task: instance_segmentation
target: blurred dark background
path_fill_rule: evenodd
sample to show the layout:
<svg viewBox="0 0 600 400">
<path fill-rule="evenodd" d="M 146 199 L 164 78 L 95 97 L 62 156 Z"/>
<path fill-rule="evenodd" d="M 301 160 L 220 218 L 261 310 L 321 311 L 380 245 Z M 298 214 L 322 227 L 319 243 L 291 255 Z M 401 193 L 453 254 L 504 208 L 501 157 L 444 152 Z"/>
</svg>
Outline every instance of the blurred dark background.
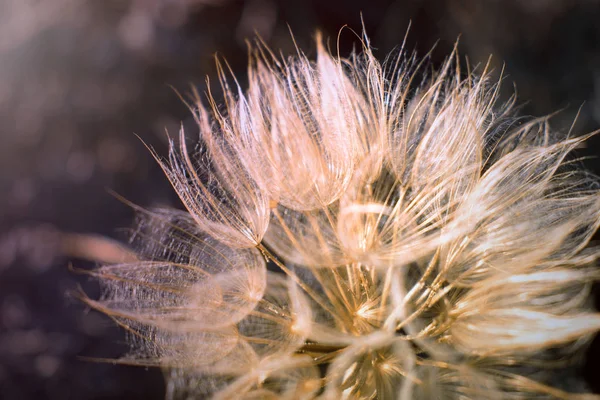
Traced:
<svg viewBox="0 0 600 400">
<path fill-rule="evenodd" d="M 580 109 L 574 132 L 580 134 L 600 128 L 600 4 L 598 0 L 315 0 L 296 1 L 276 0 L 0 0 L 0 399 L 163 399 L 164 389 L 161 371 L 85 361 L 79 357 L 117 357 L 127 350 L 123 334 L 109 319 L 87 309 L 69 294 L 80 286 L 93 297 L 99 293 L 96 284 L 84 276 L 68 271 L 68 263 L 84 269 L 95 265 L 81 258 L 97 253 L 109 259 L 120 257 L 119 249 L 103 238 L 127 239 L 122 229 L 132 225 L 133 211 L 110 195 L 107 188 L 142 206 L 178 205 L 177 199 L 157 166 L 134 132 L 164 155 L 166 148 L 165 129 L 174 134 L 180 123 L 191 124 L 187 110 L 169 85 L 185 93 L 191 83 L 204 91 L 206 74 L 215 77 L 214 54 L 225 57 L 242 80 L 246 70 L 246 40 L 257 32 L 273 48 L 288 53 L 295 51 L 288 31 L 292 29 L 299 46 L 314 56 L 313 35 L 318 28 L 335 41 L 340 28 L 346 24 L 360 33 L 361 17 L 380 59 L 401 42 L 412 20 L 407 46 L 423 55 L 438 41 L 432 60 L 439 65 L 461 35 L 459 50 L 473 64 L 484 63 L 491 53 L 496 72 L 505 64 L 504 97 L 509 96 L 515 83 L 524 114 L 539 116 L 563 109 L 551 122 L 556 129 L 569 129 Z M 585 367 L 579 372 L 595 392 L 599 393 L 600 342 L 596 340 L 591 346 Z M 341 55 L 349 54 L 357 38 L 347 30 L 341 34 Z M 590 140 L 581 155 L 599 155 L 599 138 Z M 598 160 L 590 159 L 587 166 L 599 173 Z"/>
</svg>

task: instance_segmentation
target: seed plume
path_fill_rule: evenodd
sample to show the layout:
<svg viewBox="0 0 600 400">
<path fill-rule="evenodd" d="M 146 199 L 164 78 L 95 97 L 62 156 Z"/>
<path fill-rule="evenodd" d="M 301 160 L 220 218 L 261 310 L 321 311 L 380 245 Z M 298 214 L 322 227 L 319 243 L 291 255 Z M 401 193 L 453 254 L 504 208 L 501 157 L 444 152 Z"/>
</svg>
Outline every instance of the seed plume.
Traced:
<svg viewBox="0 0 600 400">
<path fill-rule="evenodd" d="M 563 370 L 577 363 L 586 345 L 600 328 L 600 315 L 588 301 L 592 283 L 600 277 L 595 265 L 600 251 L 588 245 L 600 222 L 600 188 L 598 178 L 582 170 L 571 152 L 588 138 L 554 135 L 546 118 L 525 120 L 513 112 L 514 97 L 504 104 L 487 65 L 464 72 L 454 51 L 438 71 L 404 50 L 380 64 L 365 37 L 360 52 L 346 58 L 331 55 L 318 35 L 314 62 L 300 51 L 290 58 L 277 57 L 259 41 L 251 48 L 247 88 L 243 88 L 218 64 L 225 101 L 220 106 L 209 92 L 205 102 L 196 93 L 190 105 L 201 133 L 193 147 L 183 131 L 165 159 L 154 154 L 187 210 L 142 210 L 131 240 L 140 261 L 119 265 L 108 265 L 91 272 L 105 287 L 100 299 L 83 298 L 90 306 L 108 315 L 128 332 L 133 350 L 119 362 L 162 367 L 167 375 L 167 399 L 213 398 L 218 399 L 593 399 L 593 394 L 569 393 L 556 385 Z"/>
</svg>

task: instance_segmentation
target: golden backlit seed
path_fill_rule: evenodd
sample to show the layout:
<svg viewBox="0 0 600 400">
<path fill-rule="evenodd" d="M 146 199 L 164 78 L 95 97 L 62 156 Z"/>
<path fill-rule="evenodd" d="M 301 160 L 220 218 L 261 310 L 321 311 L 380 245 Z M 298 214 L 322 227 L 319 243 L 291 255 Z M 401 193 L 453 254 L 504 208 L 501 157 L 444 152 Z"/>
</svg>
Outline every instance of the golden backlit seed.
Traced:
<svg viewBox="0 0 600 400">
<path fill-rule="evenodd" d="M 157 158 L 188 211 L 155 210 L 143 213 L 132 240 L 140 247 L 139 263 L 102 267 L 93 273 L 105 287 L 101 299 L 85 301 L 123 326 L 132 336 L 132 352 L 121 362 L 162 367 L 169 371 L 167 397 L 172 400 L 189 393 L 199 398 L 366 399 L 453 399 L 592 398 L 554 388 L 554 372 L 545 365 L 564 366 L 600 328 L 600 316 L 587 301 L 591 283 L 600 277 L 593 265 L 600 251 L 587 245 L 600 223 L 600 192 L 597 178 L 576 168 L 564 158 L 587 137 L 555 140 L 545 118 L 518 125 L 511 109 L 514 99 L 502 105 L 487 67 L 464 75 L 452 53 L 439 71 L 417 80 L 425 67 L 404 52 L 384 64 L 376 60 L 365 36 L 362 51 L 346 59 L 329 55 L 318 37 L 316 63 L 300 52 L 294 58 L 278 59 L 261 43 L 252 48 L 247 90 L 228 83 L 224 72 L 220 77 L 227 103 L 221 108 L 210 95 L 208 109 L 199 100 L 192 107 L 202 134 L 196 151 L 189 150 L 182 130 L 179 151 L 173 143 L 168 162 Z M 279 272 L 266 271 L 266 260 Z"/>
</svg>

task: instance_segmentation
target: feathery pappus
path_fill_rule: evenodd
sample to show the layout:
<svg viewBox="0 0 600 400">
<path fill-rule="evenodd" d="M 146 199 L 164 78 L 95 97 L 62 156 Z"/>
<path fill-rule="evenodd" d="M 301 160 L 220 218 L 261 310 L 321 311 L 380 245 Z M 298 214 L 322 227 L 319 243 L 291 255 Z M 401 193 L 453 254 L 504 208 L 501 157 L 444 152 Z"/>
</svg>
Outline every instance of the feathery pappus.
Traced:
<svg viewBox="0 0 600 400">
<path fill-rule="evenodd" d="M 600 188 L 598 178 L 580 169 L 568 154 L 589 137 L 560 137 L 551 132 L 547 118 L 527 120 L 514 116 L 514 97 L 506 103 L 499 102 L 499 83 L 492 82 L 488 67 L 464 72 L 454 52 L 437 72 L 431 70 L 425 61 L 404 51 L 379 63 L 365 36 L 361 51 L 346 58 L 331 55 L 317 35 L 316 61 L 301 52 L 290 58 L 276 56 L 260 41 L 252 48 L 245 90 L 220 67 L 220 80 L 225 100 L 220 106 L 209 92 L 206 106 L 197 94 L 191 107 L 201 135 L 191 147 L 182 129 L 166 159 L 153 153 L 187 210 L 141 210 L 132 241 L 139 252 L 139 262 L 103 266 L 92 272 L 105 288 L 99 300 L 83 298 L 91 307 L 105 313 L 128 332 L 133 350 L 117 362 L 164 368 L 168 399 L 592 399 L 592 394 L 570 393 L 554 379 L 564 368 L 577 363 L 587 343 L 600 328 L 600 316 L 588 302 L 592 283 L 600 277 L 594 264 L 600 251 L 587 245 L 600 223 Z"/>
</svg>

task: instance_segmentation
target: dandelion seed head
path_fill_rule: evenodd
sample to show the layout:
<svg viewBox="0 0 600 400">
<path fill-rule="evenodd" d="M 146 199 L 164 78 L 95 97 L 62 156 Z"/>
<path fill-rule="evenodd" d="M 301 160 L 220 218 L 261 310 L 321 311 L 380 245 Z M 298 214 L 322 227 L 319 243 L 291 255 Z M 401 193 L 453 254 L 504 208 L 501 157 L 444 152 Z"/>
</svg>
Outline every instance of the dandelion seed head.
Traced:
<svg viewBox="0 0 600 400">
<path fill-rule="evenodd" d="M 261 43 L 252 47 L 247 88 L 241 88 L 218 64 L 225 103 L 221 108 L 209 93 L 205 102 L 196 94 L 191 108 L 201 131 L 196 147 L 190 147 L 182 129 L 166 160 L 156 157 L 187 211 L 143 210 L 132 240 L 140 249 L 140 262 L 105 266 L 93 272 L 106 287 L 100 300 L 84 299 L 91 306 L 107 314 L 131 335 L 132 351 L 122 362 L 163 367 L 167 372 L 167 398 L 264 399 L 481 399 L 570 398 L 571 394 L 553 387 L 553 374 L 573 362 L 600 325 L 600 315 L 589 306 L 590 286 L 599 276 L 593 265 L 600 251 L 587 245 L 600 224 L 600 192 L 597 178 L 580 170 L 569 155 L 588 136 L 559 138 L 551 132 L 547 118 L 525 121 L 513 116 L 514 97 L 506 103 L 499 102 L 499 83 L 492 82 L 487 65 L 463 72 L 454 52 L 436 73 L 427 68 L 426 62 L 404 52 L 380 64 L 365 39 L 362 51 L 345 59 L 329 54 L 318 35 L 315 62 L 300 52 L 292 58 L 279 58 Z"/>
</svg>

